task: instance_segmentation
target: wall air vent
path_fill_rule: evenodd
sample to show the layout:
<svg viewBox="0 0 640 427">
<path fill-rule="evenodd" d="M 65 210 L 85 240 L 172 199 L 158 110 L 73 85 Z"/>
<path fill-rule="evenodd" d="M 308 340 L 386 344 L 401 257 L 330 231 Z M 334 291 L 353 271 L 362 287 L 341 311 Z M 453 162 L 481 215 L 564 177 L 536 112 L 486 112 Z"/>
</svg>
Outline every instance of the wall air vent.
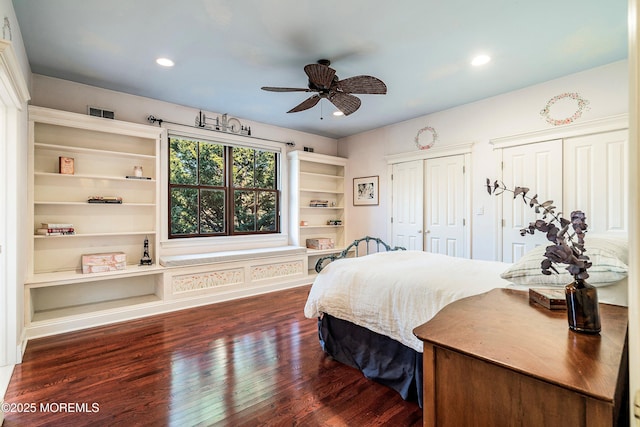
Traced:
<svg viewBox="0 0 640 427">
<path fill-rule="evenodd" d="M 90 116 L 101 117 L 111 119 L 115 119 L 115 112 L 100 108 L 88 106 L 88 113 Z"/>
</svg>

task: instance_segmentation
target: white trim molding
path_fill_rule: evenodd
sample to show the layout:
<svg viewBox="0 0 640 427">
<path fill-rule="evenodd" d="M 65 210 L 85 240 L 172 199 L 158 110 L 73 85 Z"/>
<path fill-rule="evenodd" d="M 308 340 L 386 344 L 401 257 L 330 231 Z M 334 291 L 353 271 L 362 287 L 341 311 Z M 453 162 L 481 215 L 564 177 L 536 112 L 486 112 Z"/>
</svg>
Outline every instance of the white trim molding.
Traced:
<svg viewBox="0 0 640 427">
<path fill-rule="evenodd" d="M 569 125 L 519 134 L 494 138 L 489 141 L 496 149 L 541 142 L 578 136 L 584 136 L 592 134 L 628 128 L 629 119 L 627 114 L 617 115 Z"/>
<path fill-rule="evenodd" d="M 629 0 L 628 6 L 629 38 L 629 89 L 629 150 L 628 154 L 629 172 L 629 258 L 628 294 L 629 300 L 628 361 L 637 361 L 640 357 L 640 195 L 640 146 L 640 125 L 638 115 L 640 111 L 640 97 L 638 92 L 640 88 L 640 45 L 639 41 L 640 9 L 637 0 Z M 637 405 L 640 391 L 640 365 L 636 362 L 630 362 L 629 367 L 629 415 L 630 425 L 638 425 L 640 421 L 640 409 Z"/>
<path fill-rule="evenodd" d="M 465 143 L 431 148 L 427 150 L 423 150 L 401 153 L 385 156 L 385 159 L 389 165 L 404 162 L 417 160 L 451 156 L 455 155 L 468 154 L 472 152 L 473 142 Z"/>
<path fill-rule="evenodd" d="M 3 82 L 0 86 L 2 91 L 2 100 L 5 105 L 11 105 L 18 110 L 22 110 L 23 107 L 30 98 L 27 84 L 21 71 L 19 63 L 11 42 L 0 39 L 0 78 Z"/>
<path fill-rule="evenodd" d="M 15 364 L 21 362 L 23 345 L 22 297 L 22 285 L 25 260 L 22 252 L 24 236 L 20 229 L 23 224 L 21 217 L 23 204 L 24 167 L 21 167 L 21 159 L 26 158 L 26 136 L 23 131 L 26 127 L 26 104 L 30 98 L 28 87 L 11 43 L 5 40 L 0 40 L 0 153 L 0 204 L 6 207 L 0 215 L 0 401 L 3 400 Z"/>
</svg>

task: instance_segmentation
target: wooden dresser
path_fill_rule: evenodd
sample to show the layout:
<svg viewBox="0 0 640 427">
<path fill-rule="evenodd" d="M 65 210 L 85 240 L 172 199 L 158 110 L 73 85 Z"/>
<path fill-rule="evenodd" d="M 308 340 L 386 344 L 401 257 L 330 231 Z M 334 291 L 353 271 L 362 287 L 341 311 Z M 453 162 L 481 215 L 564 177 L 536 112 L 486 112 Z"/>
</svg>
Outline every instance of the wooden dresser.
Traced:
<svg viewBox="0 0 640 427">
<path fill-rule="evenodd" d="M 414 334 L 424 342 L 424 426 L 464 426 L 564 426 L 614 426 L 627 416 L 628 367 L 627 350 L 627 308 L 600 304 L 602 330 L 600 335 L 579 334 L 569 330 L 565 310 L 552 311 L 529 302 L 527 292 L 503 289 L 496 289 L 487 293 L 459 300 L 445 307 L 431 320 L 415 329 Z"/>
</svg>

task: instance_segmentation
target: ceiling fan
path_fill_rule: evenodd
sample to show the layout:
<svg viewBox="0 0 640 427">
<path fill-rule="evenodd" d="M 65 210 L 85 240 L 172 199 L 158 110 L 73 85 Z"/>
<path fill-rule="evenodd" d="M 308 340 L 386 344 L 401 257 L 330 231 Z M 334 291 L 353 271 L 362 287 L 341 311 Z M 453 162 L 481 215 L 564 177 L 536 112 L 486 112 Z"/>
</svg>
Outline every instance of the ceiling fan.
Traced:
<svg viewBox="0 0 640 427">
<path fill-rule="evenodd" d="M 303 68 L 309 79 L 308 88 L 262 87 L 262 90 L 277 92 L 318 92 L 290 110 L 287 113 L 299 112 L 313 107 L 323 98 L 327 99 L 332 103 L 345 115 L 349 115 L 357 111 L 361 104 L 361 99 L 351 94 L 386 94 L 387 90 L 386 84 L 376 77 L 361 75 L 339 80 L 335 70 L 329 67 L 330 61 L 322 58 L 315 64 L 308 64 Z"/>
</svg>

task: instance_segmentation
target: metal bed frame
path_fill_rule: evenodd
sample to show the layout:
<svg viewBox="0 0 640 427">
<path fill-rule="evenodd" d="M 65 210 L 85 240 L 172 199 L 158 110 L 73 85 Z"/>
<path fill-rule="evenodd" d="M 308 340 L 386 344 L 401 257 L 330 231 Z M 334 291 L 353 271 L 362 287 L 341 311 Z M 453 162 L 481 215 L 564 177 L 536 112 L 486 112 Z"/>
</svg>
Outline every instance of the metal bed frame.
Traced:
<svg viewBox="0 0 640 427">
<path fill-rule="evenodd" d="M 387 251 L 406 250 L 406 248 L 397 246 L 392 247 L 377 237 L 366 236 L 366 237 L 355 240 L 342 251 L 339 253 L 329 255 L 318 259 L 315 266 L 315 270 L 318 274 L 327 265 L 331 262 L 348 257 L 350 251 L 355 248 L 355 257 L 359 257 L 359 246 L 361 242 L 365 242 L 365 255 L 369 255 L 371 252 L 371 248 L 369 242 L 372 241 L 376 243 L 375 247 L 377 252 L 380 252 L 380 248 L 381 246 Z"/>
</svg>

